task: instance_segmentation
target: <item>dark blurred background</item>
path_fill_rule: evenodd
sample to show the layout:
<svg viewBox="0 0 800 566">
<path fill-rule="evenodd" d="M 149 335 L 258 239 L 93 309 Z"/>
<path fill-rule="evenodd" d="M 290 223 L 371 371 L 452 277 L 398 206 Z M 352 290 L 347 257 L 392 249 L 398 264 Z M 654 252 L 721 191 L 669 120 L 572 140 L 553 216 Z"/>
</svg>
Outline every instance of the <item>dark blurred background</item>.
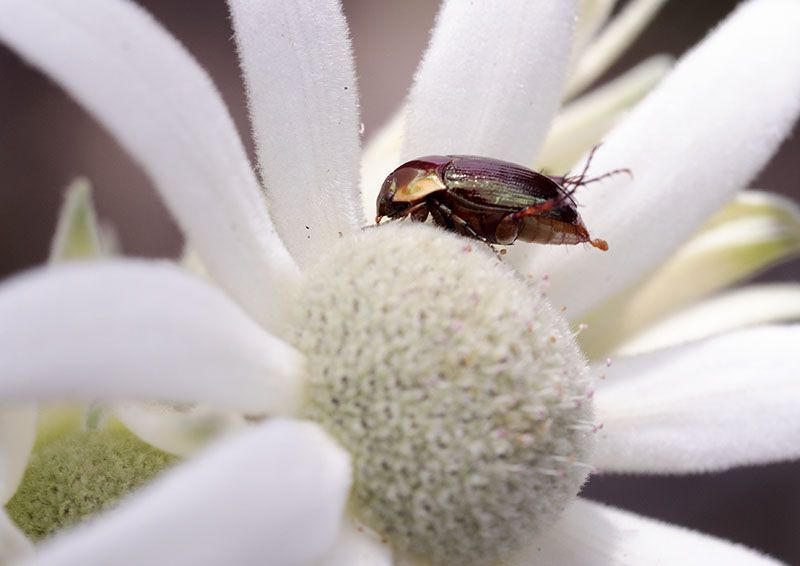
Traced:
<svg viewBox="0 0 800 566">
<path fill-rule="evenodd" d="M 4 49 L 0 51 L 0 278 L 45 261 L 64 187 L 78 175 L 88 176 L 94 185 L 99 216 L 117 229 L 125 254 L 174 257 L 181 248 L 180 235 L 145 176 L 93 120 L 57 88 Z M 585 492 L 588 497 L 745 544 L 790 563 L 800 563 L 800 464 L 783 464 L 687 478 L 668 478 L 595 476 Z M 429 33 L 438 4 L 437 0 L 344 0 L 357 61 L 362 113 L 367 139 L 383 122 L 404 97 Z M 224 1 L 145 0 L 140 2 L 186 45 L 214 78 L 252 154 L 245 104 Z M 665 52 L 679 55 L 704 36 L 707 30 L 733 9 L 736 0 L 707 0 L 703 2 L 669 2 L 651 26 L 601 82 L 651 54 Z M 800 199 L 800 142 L 793 136 L 751 185 Z M 793 260 L 771 270 L 759 279 L 774 281 L 798 280 L 800 261 Z"/>
</svg>

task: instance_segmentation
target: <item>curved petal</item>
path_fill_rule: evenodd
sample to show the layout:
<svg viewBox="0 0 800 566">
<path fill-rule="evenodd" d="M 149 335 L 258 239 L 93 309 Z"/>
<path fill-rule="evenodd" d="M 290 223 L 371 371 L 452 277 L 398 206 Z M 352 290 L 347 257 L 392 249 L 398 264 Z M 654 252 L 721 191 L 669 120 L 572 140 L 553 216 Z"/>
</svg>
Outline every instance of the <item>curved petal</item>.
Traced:
<svg viewBox="0 0 800 566">
<path fill-rule="evenodd" d="M 417 72 L 410 95 L 403 157 L 409 159 L 428 154 L 467 153 L 499 158 L 529 164 L 542 141 L 559 102 L 569 59 L 577 10 L 577 0 L 505 2 L 482 0 L 467 2 L 448 0 L 442 7 L 427 51 Z"/>
<path fill-rule="evenodd" d="M 606 71 L 619 57 L 629 45 L 633 42 L 656 15 L 666 0 L 632 0 L 625 7 L 620 14 L 616 16 L 594 41 L 585 46 L 565 88 L 564 97 L 568 98 L 584 89 Z"/>
<path fill-rule="evenodd" d="M 180 402 L 206 402 L 240 411 L 293 414 L 302 396 L 302 358 L 294 349 L 267 333 L 244 314 L 224 293 L 166 262 L 152 262 L 128 260 L 69 264 L 58 268 L 42 269 L 14 278 L 0 289 L 0 343 L 4 344 L 0 362 L 0 398 L 16 402 L 73 399 L 153 399 Z"/>
<path fill-rule="evenodd" d="M 337 233 L 357 231 L 365 223 L 360 204 L 358 173 L 360 148 L 358 98 L 354 64 L 346 22 L 337 0 L 275 0 L 255 2 L 251 0 L 228 0 L 247 92 L 260 169 L 270 200 L 270 208 L 278 231 L 292 254 L 301 266 L 318 258 L 320 245 L 336 239 Z"/>
<path fill-rule="evenodd" d="M 230 116 L 210 78 L 180 44 L 134 3 L 122 0 L 3 0 L 0 4 L 0 39 L 60 84 L 93 114 L 147 170 L 182 229 L 206 262 L 214 278 L 261 322 L 267 322 L 283 303 L 276 291 L 295 268 L 269 220 L 261 191 Z"/>
<path fill-rule="evenodd" d="M 37 422 L 37 411 L 35 407 L 1 407 L 0 412 L 0 506 L 5 505 L 15 492 L 27 466 L 28 458 L 36 438 Z"/>
<path fill-rule="evenodd" d="M 588 328 L 578 338 L 589 357 L 605 357 L 623 341 L 632 337 L 662 317 L 694 303 L 706 296 L 754 275 L 770 266 L 800 254 L 800 208 L 786 198 L 757 191 L 744 191 L 709 220 L 698 233 L 682 246 L 664 263 L 640 283 L 609 301 L 587 317 Z"/>
<path fill-rule="evenodd" d="M 617 123 L 623 114 L 647 95 L 673 66 L 672 58 L 665 55 L 656 55 L 644 61 L 624 74 L 564 106 L 554 119 L 546 138 L 541 152 L 537 155 L 533 169 L 545 171 L 555 175 L 563 175 Z"/>
<path fill-rule="evenodd" d="M 576 500 L 566 511 L 554 528 L 540 536 L 518 557 L 508 562 L 506 566 L 528 566 L 532 564 L 592 564 L 598 566 L 638 566 L 644 564 L 656 564 L 690 566 L 704 566 L 710 564 L 724 564 L 728 566 L 780 566 L 779 562 L 743 546 L 618 509 L 585 500 Z"/>
<path fill-rule="evenodd" d="M 372 219 L 376 213 L 376 200 L 382 184 L 387 175 L 401 164 L 400 156 L 404 139 L 404 132 L 406 109 L 401 107 L 377 132 L 367 143 L 362 154 L 361 165 L 361 183 L 362 203 L 367 218 Z"/>
<path fill-rule="evenodd" d="M 351 519 L 344 519 L 341 525 L 341 530 L 332 551 L 322 560 L 313 563 L 313 566 L 395 566 L 392 556 L 392 551 L 386 540 L 379 537 L 373 532 L 361 526 L 354 525 Z"/>
<path fill-rule="evenodd" d="M 198 458 L 180 465 L 116 509 L 52 539 L 28 565 L 35 566 L 74 564 L 113 564 L 117 566 L 152 564 L 191 564 L 197 566 L 216 566 L 222 564 L 303 564 L 320 558 L 333 546 L 337 536 L 351 480 L 349 455 L 331 441 L 318 426 L 307 422 L 278 420 L 269 421 L 216 446 Z"/>
<path fill-rule="evenodd" d="M 616 360 L 596 392 L 597 421 L 604 426 L 598 433 L 593 463 L 601 472 L 680 473 L 728 469 L 734 466 L 782 461 L 800 457 L 800 369 L 800 325 L 752 328 L 650 354 Z"/>
<path fill-rule="evenodd" d="M 770 323 L 800 321 L 800 284 L 794 283 L 781 284 L 756 285 L 732 291 L 712 298 L 676 313 L 639 333 L 623 344 L 615 351 L 614 356 L 630 356 L 665 348 L 691 341 L 703 339 L 747 326 Z"/>
<path fill-rule="evenodd" d="M 113 409 L 113 413 L 128 429 L 145 442 L 163 451 L 180 456 L 189 456 L 206 446 L 211 440 L 243 429 L 247 425 L 243 415 L 213 410 L 204 406 L 179 406 L 157 403 L 141 403 L 129 402 L 116 404 Z"/>
<path fill-rule="evenodd" d="M 754 0 L 742 4 L 719 28 L 680 61 L 673 72 L 610 134 L 592 162 L 589 174 L 593 176 L 624 166 L 633 170 L 634 181 L 623 174 L 593 185 L 578 197 L 584 206 L 581 213 L 590 233 L 607 240 L 610 248 L 606 254 L 592 248 L 569 247 L 513 246 L 509 253 L 522 272 L 550 273 L 553 302 L 569 306 L 571 317 L 581 317 L 602 301 L 622 291 L 661 262 L 761 169 L 788 133 L 800 110 L 800 4 L 794 0 Z M 586 285 L 588 272 L 596 284 Z"/>
<path fill-rule="evenodd" d="M 616 0 L 581 0 L 580 5 L 577 26 L 573 46 L 573 59 L 581 55 L 589 41 L 594 38 L 598 31 L 607 21 L 614 7 Z"/>
<path fill-rule="evenodd" d="M 0 564 L 9 564 L 14 560 L 18 560 L 22 558 L 33 554 L 34 550 L 33 545 L 10 519 L 5 511 L 4 507 L 0 507 Z"/>
</svg>

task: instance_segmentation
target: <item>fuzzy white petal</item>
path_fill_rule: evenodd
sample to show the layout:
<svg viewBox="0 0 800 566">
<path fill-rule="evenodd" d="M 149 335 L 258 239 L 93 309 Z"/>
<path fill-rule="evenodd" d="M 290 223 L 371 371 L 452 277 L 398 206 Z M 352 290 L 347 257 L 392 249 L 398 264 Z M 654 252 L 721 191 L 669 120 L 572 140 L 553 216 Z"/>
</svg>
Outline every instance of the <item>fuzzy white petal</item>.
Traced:
<svg viewBox="0 0 800 566">
<path fill-rule="evenodd" d="M 44 545 L 36 558 L 26 563 L 32 566 L 76 564 L 113 564 L 117 566 L 153 564 L 191 564 L 195 566 L 216 566 L 222 564 L 260 564 L 301 565 L 323 557 L 336 541 L 351 479 L 349 455 L 335 444 L 316 424 L 273 419 L 212 448 L 201 456 L 176 468 L 115 510 L 59 535 Z"/>
<path fill-rule="evenodd" d="M 394 566 L 391 548 L 387 541 L 364 527 L 354 525 L 350 519 L 344 519 L 341 525 L 341 530 L 333 549 L 324 559 L 313 563 L 313 566 Z"/>
<path fill-rule="evenodd" d="M 267 321 L 282 303 L 274 290 L 295 267 L 269 220 L 262 193 L 229 114 L 210 79 L 183 47 L 136 4 L 122 0 L 4 0 L 0 1 L 0 39 L 56 81 L 101 122 L 151 175 L 165 202 L 215 278 L 260 321 Z"/>
<path fill-rule="evenodd" d="M 0 407 L 0 505 L 5 505 L 15 492 L 27 466 L 28 459 L 36 437 L 37 423 L 37 410 L 33 407 L 5 407 Z"/>
<path fill-rule="evenodd" d="M 372 219 L 376 214 L 376 200 L 383 182 L 389 173 L 401 164 L 400 157 L 404 138 L 405 116 L 405 108 L 400 108 L 368 141 L 362 154 L 361 165 L 361 185 L 362 201 L 366 217 Z"/>
<path fill-rule="evenodd" d="M 0 507 L 0 564 L 4 565 L 9 564 L 14 560 L 18 560 L 26 556 L 33 554 L 34 549 L 33 545 L 10 519 L 6 513 L 4 508 Z"/>
<path fill-rule="evenodd" d="M 577 9 L 577 0 L 501 2 L 482 0 L 468 2 L 449 0 L 442 7 L 427 51 L 417 72 L 410 95 L 403 158 L 409 159 L 429 154 L 474 154 L 500 158 L 521 163 L 529 163 L 542 141 L 559 102 L 571 49 Z"/>
<path fill-rule="evenodd" d="M 554 175 L 563 175 L 588 151 L 605 135 L 628 109 L 640 101 L 663 77 L 672 68 L 673 62 L 671 56 L 657 55 L 646 60 L 612 81 L 571 102 L 560 111 L 554 120 L 545 140 L 542 150 L 536 158 L 534 167 L 537 171 L 543 169 Z"/>
<path fill-rule="evenodd" d="M 241 411 L 292 414 L 302 396 L 302 358 L 294 349 L 264 331 L 221 291 L 168 263 L 129 260 L 79 263 L 38 270 L 14 278 L 0 288 L 0 343 L 4 344 L 0 364 L 0 398 L 16 402 L 73 399 L 116 399 L 133 398 L 183 402 L 207 402 Z"/>
<path fill-rule="evenodd" d="M 553 529 L 534 539 L 531 545 L 517 559 L 507 562 L 506 566 L 529 566 L 533 564 L 600 564 L 607 566 L 674 565 L 689 566 L 705 566 L 709 564 L 724 564 L 728 566 L 780 566 L 779 562 L 740 545 L 683 528 L 589 501 L 579 499 L 570 506 Z"/>
<path fill-rule="evenodd" d="M 757 191 L 744 191 L 705 223 L 702 229 L 680 248 L 664 263 L 633 288 L 613 298 L 587 318 L 588 328 L 580 334 L 579 340 L 589 358 L 604 358 L 624 341 L 637 336 L 641 331 L 669 314 L 691 305 L 704 297 L 749 277 L 771 265 L 800 253 L 800 208 L 786 198 Z M 725 319 L 735 324 L 737 310 L 727 313 Z M 787 320 L 791 318 L 791 310 L 787 309 L 787 316 L 779 316 L 773 320 Z M 701 323 L 697 329 L 700 337 L 707 326 Z M 761 319 L 766 322 L 773 316 L 765 311 Z M 754 313 L 744 318 L 754 322 L 759 315 Z"/>
<path fill-rule="evenodd" d="M 354 63 L 346 23 L 337 0 L 273 0 L 254 2 L 250 0 L 228 0 L 247 90 L 260 170 L 265 183 L 275 224 L 284 242 L 301 266 L 317 259 L 321 245 L 337 238 L 339 232 L 351 232 L 365 225 L 360 203 L 358 179 L 360 150 L 358 100 Z"/>
<path fill-rule="evenodd" d="M 800 457 L 800 379 L 800 324 L 786 327 L 769 326 L 746 329 L 711 339 L 640 356 L 615 360 L 596 392 L 597 419 L 603 426 L 598 435 L 593 462 L 600 471 L 658 473 L 724 470 L 735 466 L 782 461 Z"/>
<path fill-rule="evenodd" d="M 113 408 L 114 415 L 131 431 L 147 443 L 169 453 L 181 456 L 189 456 L 206 446 L 212 439 L 233 433 L 242 429 L 247 425 L 243 414 L 225 412 L 198 405 L 188 407 L 157 403 L 128 402 L 115 404 Z"/>
<path fill-rule="evenodd" d="M 606 71 L 638 36 L 654 17 L 666 0 L 632 0 L 625 7 L 620 14 L 616 16 L 594 41 L 590 43 L 584 48 L 575 68 L 571 74 L 565 89 L 564 97 L 569 97 L 582 90 Z"/>
<path fill-rule="evenodd" d="M 568 305 L 572 317 L 580 317 L 612 295 L 620 292 L 657 265 L 693 233 L 708 216 L 722 206 L 761 169 L 788 133 L 800 110 L 800 2 L 793 0 L 753 0 L 744 3 L 714 32 L 680 61 L 673 72 L 609 135 L 591 163 L 590 177 L 624 166 L 633 170 L 634 181 L 623 174 L 590 186 L 578 196 L 584 221 L 593 236 L 607 239 L 610 249 L 606 254 L 590 247 L 562 246 L 514 246 L 510 253 L 523 272 L 550 273 L 554 303 Z M 587 284 L 587 274 L 591 274 L 591 284 Z"/>
<path fill-rule="evenodd" d="M 743 288 L 720 295 L 678 312 L 637 334 L 614 352 L 612 356 L 630 356 L 669 347 L 690 341 L 702 339 L 747 326 L 776 322 L 800 321 L 800 284 L 789 283 L 785 284 L 760 285 Z"/>
</svg>

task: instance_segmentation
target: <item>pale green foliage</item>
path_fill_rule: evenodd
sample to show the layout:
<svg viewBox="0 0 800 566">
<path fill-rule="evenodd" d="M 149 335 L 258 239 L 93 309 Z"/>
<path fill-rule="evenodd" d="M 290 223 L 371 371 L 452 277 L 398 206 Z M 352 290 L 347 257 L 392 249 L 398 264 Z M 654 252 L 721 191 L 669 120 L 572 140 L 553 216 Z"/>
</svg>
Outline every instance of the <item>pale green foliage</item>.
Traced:
<svg viewBox="0 0 800 566">
<path fill-rule="evenodd" d="M 105 429 L 74 432 L 39 446 L 34 450 L 19 488 L 6 507 L 9 515 L 31 539 L 38 541 L 57 531 L 113 504 L 130 492 L 148 481 L 177 459 L 142 442 L 127 431 Z"/>
</svg>

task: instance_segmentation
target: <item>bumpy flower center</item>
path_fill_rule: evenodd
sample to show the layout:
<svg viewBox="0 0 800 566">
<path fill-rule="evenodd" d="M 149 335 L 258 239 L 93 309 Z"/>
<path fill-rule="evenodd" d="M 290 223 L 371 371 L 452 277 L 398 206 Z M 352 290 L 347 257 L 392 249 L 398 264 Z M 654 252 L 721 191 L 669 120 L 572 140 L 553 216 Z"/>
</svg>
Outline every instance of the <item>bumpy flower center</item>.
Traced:
<svg viewBox="0 0 800 566">
<path fill-rule="evenodd" d="M 320 422 L 352 453 L 355 471 L 352 507 L 363 521 L 387 537 L 397 551 L 430 559 L 437 563 L 470 564 L 510 555 L 540 530 L 554 521 L 585 480 L 592 428 L 591 391 L 586 363 L 562 317 L 549 306 L 540 286 L 499 261 L 485 245 L 420 224 L 400 223 L 367 230 L 353 238 L 341 239 L 307 276 L 298 303 L 296 344 L 309 358 L 311 388 L 307 416 Z"/>
</svg>

